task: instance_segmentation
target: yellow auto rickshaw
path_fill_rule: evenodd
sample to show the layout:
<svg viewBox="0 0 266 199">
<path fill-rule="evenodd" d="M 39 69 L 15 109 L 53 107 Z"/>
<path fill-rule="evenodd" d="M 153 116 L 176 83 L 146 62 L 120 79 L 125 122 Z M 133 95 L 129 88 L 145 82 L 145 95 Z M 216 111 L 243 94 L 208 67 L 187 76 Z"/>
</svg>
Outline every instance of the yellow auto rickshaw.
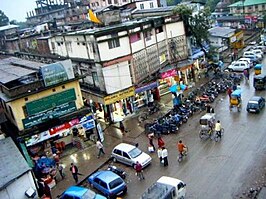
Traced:
<svg viewBox="0 0 266 199">
<path fill-rule="evenodd" d="M 256 76 L 257 75 L 261 74 L 262 66 L 261 64 L 256 64 L 254 68 L 254 72 Z"/>
<path fill-rule="evenodd" d="M 242 102 L 241 95 L 241 91 L 242 90 L 238 89 L 236 90 L 231 93 L 230 104 L 230 110 L 231 112 L 233 108 L 237 108 L 238 112 L 239 111 L 241 110 Z"/>
</svg>

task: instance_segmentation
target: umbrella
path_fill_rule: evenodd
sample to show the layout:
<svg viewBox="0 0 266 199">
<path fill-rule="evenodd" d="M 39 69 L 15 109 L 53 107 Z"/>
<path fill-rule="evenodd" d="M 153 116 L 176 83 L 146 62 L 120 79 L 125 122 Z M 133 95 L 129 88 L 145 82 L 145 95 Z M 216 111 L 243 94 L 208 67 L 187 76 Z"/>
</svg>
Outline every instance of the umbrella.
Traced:
<svg viewBox="0 0 266 199">
<path fill-rule="evenodd" d="M 172 85 L 169 89 L 170 91 L 170 92 L 174 93 L 177 92 L 178 88 L 177 90 L 177 84 Z"/>
</svg>

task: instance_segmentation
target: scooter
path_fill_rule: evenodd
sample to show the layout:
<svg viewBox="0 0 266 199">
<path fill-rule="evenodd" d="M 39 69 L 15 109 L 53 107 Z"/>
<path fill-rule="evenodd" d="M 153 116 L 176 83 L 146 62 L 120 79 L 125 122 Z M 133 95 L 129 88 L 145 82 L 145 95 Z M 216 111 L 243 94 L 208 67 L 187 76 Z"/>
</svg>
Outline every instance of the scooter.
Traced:
<svg viewBox="0 0 266 199">
<path fill-rule="evenodd" d="M 127 174 L 126 173 L 124 170 L 117 167 L 113 165 L 109 165 L 107 169 L 109 171 L 111 171 L 115 173 L 121 177 L 123 179 L 125 179 Z"/>
</svg>

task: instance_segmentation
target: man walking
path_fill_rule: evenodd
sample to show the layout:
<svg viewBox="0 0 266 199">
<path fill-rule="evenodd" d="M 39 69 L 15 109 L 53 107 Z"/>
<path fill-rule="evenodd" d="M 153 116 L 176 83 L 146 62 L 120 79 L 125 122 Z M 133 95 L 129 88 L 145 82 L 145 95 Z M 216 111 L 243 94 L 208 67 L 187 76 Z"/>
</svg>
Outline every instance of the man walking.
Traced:
<svg viewBox="0 0 266 199">
<path fill-rule="evenodd" d="M 103 146 L 100 140 L 98 139 L 96 143 L 96 146 L 99 151 L 97 157 L 97 158 L 101 158 L 100 157 L 101 154 L 105 154 L 104 149 L 103 151 Z"/>
<path fill-rule="evenodd" d="M 166 148 L 164 147 L 162 147 L 162 158 L 164 165 L 164 166 L 168 166 L 168 152 Z"/>
<path fill-rule="evenodd" d="M 64 179 L 65 175 L 63 171 L 64 168 L 62 164 L 60 163 L 56 163 L 57 168 L 62 179 Z"/>
<path fill-rule="evenodd" d="M 139 179 L 140 180 L 145 179 L 143 174 L 142 165 L 137 161 L 135 166 L 135 170 L 137 175 Z"/>
<path fill-rule="evenodd" d="M 78 169 L 76 165 L 73 164 L 75 163 L 71 163 L 71 165 L 70 170 L 74 179 L 77 184 L 78 182 Z"/>
</svg>

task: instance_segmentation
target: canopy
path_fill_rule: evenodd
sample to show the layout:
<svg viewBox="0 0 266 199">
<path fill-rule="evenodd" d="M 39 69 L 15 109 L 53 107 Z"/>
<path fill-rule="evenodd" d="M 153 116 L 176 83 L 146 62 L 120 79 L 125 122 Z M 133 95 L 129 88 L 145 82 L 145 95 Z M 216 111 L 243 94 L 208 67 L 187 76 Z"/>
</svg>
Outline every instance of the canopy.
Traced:
<svg viewBox="0 0 266 199">
<path fill-rule="evenodd" d="M 262 64 L 256 64 L 254 68 L 255 69 L 262 69 Z"/>
<path fill-rule="evenodd" d="M 231 95 L 234 96 L 241 96 L 241 91 L 242 90 L 238 89 L 234 91 L 233 91 Z"/>
</svg>

